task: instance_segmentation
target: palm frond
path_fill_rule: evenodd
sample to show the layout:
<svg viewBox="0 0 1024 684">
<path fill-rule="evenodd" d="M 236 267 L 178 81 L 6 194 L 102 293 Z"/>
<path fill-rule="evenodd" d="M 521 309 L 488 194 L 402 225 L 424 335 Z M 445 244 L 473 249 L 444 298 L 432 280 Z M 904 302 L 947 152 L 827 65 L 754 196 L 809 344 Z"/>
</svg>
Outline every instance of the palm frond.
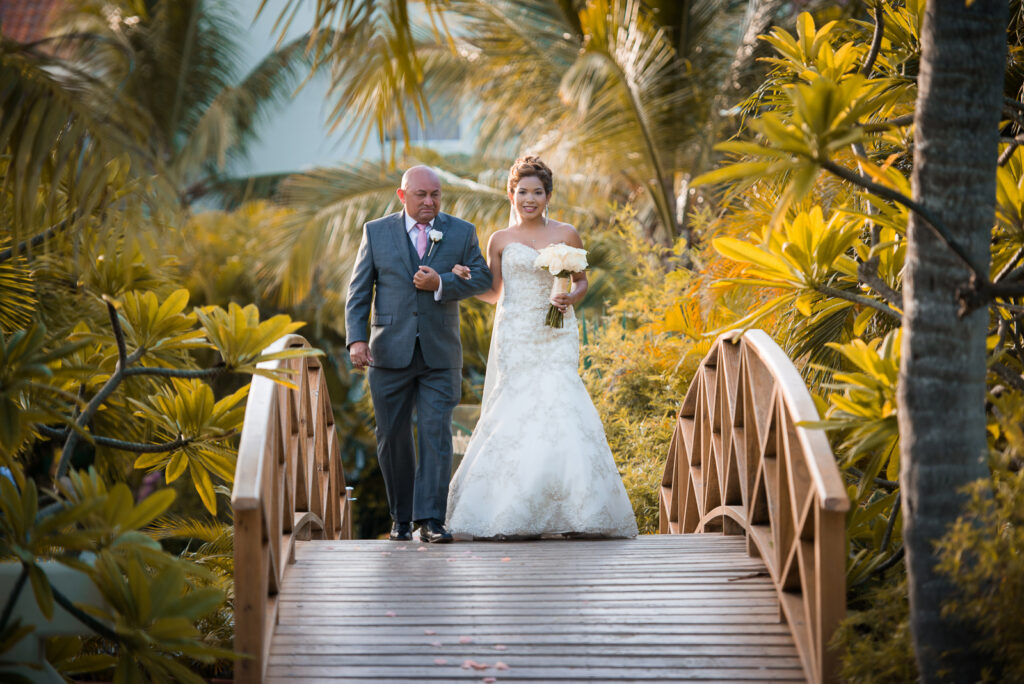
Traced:
<svg viewBox="0 0 1024 684">
<path fill-rule="evenodd" d="M 0 38 L 0 153 L 8 162 L 3 182 L 3 195 L 10 200 L 10 237 L 15 244 L 47 227 L 69 219 L 74 223 L 89 219 L 118 194 L 118 188 L 141 176 L 149 176 L 160 166 L 146 143 L 148 116 L 130 103 L 120 100 L 115 92 L 67 63 L 5 38 Z M 155 190 L 163 187 L 158 179 Z M 134 199 L 146 201 L 141 194 Z"/>
<path fill-rule="evenodd" d="M 271 53 L 249 72 L 239 84 L 223 87 L 203 111 L 175 155 L 175 164 L 182 178 L 188 171 L 211 165 L 223 170 L 230 157 L 244 157 L 246 144 L 254 139 L 258 124 L 266 120 L 276 107 L 285 102 L 299 84 L 310 64 L 305 51 L 306 38 L 302 37 Z"/>
<path fill-rule="evenodd" d="M 13 331 L 28 327 L 38 307 L 34 279 L 26 261 L 22 255 L 0 262 L 0 330 Z M 5 250 L 11 247 L 10 239 L 0 239 L 0 250 Z"/>
</svg>

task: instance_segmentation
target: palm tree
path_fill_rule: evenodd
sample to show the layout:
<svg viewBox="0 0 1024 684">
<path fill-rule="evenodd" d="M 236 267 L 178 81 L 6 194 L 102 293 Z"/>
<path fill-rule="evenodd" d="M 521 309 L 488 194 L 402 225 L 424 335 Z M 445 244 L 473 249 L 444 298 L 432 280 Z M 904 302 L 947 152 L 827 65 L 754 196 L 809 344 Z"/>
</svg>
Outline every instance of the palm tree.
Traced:
<svg viewBox="0 0 1024 684">
<path fill-rule="evenodd" d="M 958 308 L 958 292 L 967 282 L 971 272 L 916 211 L 909 222 L 903 298 L 904 318 L 898 394 L 904 524 L 912 629 L 917 661 L 924 682 L 981 680 L 984 661 L 963 626 L 939 609 L 953 587 L 951 581 L 936 572 L 935 543 L 961 512 L 966 498 L 960 487 L 988 476 L 985 402 L 987 306 L 965 316 Z M 922 30 L 922 49 L 915 122 L 913 198 L 937 216 L 983 278 L 988 276 L 998 153 L 998 123 L 1002 106 L 1006 45 L 1007 3 L 1002 0 L 980 0 L 967 7 L 959 1 L 929 3 Z"/>
<path fill-rule="evenodd" d="M 648 231 L 670 245 L 682 228 L 675 191 L 697 156 L 706 115 L 732 47 L 728 25 L 741 14 L 741 7 L 703 0 L 681 3 L 646 3 L 635 0 L 592 0 L 588 2 L 537 0 L 456 0 L 426 3 L 428 19 L 451 20 L 451 30 L 409 21 L 405 4 L 350 0 L 331 4 L 335 11 L 318 16 L 314 37 L 331 26 L 342 39 L 329 44 L 319 39 L 318 61 L 330 63 L 333 70 L 334 118 L 358 125 L 366 138 L 395 131 L 407 133 L 413 117 L 422 121 L 432 114 L 443 115 L 445 105 L 458 107 L 467 102 L 479 102 L 480 146 L 495 157 L 509 159 L 525 148 L 553 159 L 561 176 L 588 178 L 593 206 L 612 199 L 629 200 L 646 212 Z"/>
<path fill-rule="evenodd" d="M 243 31 L 226 0 L 101 0 L 78 0 L 59 22 L 71 59 L 79 63 L 146 114 L 150 142 L 185 206 L 231 180 L 226 175 L 229 161 L 244 156 L 260 122 L 291 94 L 310 66 L 306 56 L 307 37 L 299 38 L 270 53 L 248 73 L 241 72 L 239 36 Z"/>
</svg>

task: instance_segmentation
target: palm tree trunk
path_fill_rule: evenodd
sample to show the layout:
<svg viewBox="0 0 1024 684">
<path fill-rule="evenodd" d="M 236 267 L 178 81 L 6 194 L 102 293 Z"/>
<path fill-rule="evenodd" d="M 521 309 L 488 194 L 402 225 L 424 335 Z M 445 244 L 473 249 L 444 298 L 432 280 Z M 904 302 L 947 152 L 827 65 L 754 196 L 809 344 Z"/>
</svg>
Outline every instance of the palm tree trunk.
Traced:
<svg viewBox="0 0 1024 684">
<path fill-rule="evenodd" d="M 914 213 L 909 224 L 903 304 L 905 309 L 898 397 L 901 440 L 901 477 L 912 633 L 922 681 L 979 681 L 982 661 L 965 626 L 941 614 L 941 603 L 950 596 L 951 582 L 935 573 L 936 557 L 933 545 L 960 513 L 965 498 L 958 490 L 967 483 L 987 476 L 985 398 L 987 309 L 980 309 L 962 318 L 958 314 L 957 289 L 968 281 L 968 271 Z M 977 0 L 968 8 L 963 0 L 930 0 L 922 32 L 922 51 L 915 122 L 913 196 L 943 221 L 974 263 L 987 265 L 994 208 L 998 129 L 1005 61 L 1007 9 L 1006 0 Z"/>
</svg>

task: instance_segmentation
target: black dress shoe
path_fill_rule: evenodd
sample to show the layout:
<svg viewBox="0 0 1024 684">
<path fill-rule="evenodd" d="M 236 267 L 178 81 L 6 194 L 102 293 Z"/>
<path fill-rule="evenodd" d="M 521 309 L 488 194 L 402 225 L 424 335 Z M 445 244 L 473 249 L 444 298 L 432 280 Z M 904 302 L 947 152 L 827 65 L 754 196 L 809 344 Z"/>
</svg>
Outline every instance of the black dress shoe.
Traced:
<svg viewBox="0 0 1024 684">
<path fill-rule="evenodd" d="M 390 540 L 397 541 L 412 541 L 412 522 L 394 522 L 389 536 Z"/>
<path fill-rule="evenodd" d="M 441 522 L 431 519 L 422 522 L 419 529 L 421 540 L 428 543 L 447 543 L 452 542 L 453 538 Z"/>
</svg>

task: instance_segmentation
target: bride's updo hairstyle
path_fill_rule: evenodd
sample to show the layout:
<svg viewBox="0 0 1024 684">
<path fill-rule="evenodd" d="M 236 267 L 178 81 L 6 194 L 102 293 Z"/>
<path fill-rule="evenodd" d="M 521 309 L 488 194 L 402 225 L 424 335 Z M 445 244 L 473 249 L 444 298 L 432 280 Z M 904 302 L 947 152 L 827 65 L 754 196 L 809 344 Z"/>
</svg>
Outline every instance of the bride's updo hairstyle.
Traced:
<svg viewBox="0 0 1024 684">
<path fill-rule="evenodd" d="M 523 177 L 537 177 L 541 182 L 547 195 L 551 195 L 553 188 L 553 177 L 551 169 L 538 157 L 530 155 L 518 158 L 511 167 L 508 180 L 507 191 L 512 194 Z"/>
</svg>

